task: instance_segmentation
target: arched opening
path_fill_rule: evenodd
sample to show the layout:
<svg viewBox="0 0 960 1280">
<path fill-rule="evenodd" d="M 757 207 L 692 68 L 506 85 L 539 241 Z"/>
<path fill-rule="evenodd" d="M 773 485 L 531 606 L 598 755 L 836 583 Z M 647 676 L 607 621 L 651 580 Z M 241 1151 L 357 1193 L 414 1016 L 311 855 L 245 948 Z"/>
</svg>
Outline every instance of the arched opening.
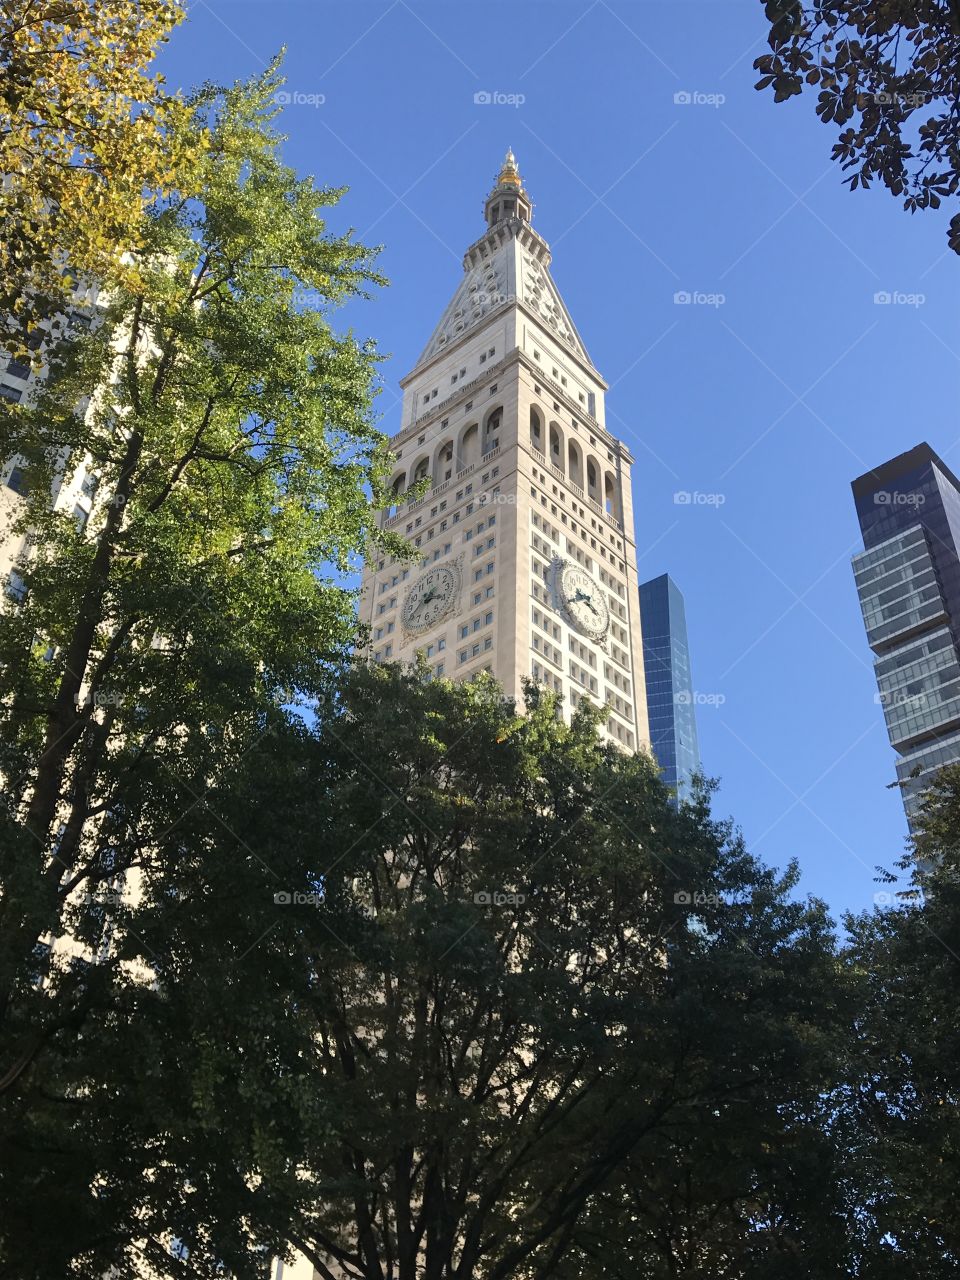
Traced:
<svg viewBox="0 0 960 1280">
<path fill-rule="evenodd" d="M 424 456 L 415 465 L 411 478 L 411 485 L 415 485 L 429 475 L 430 464 L 429 457 Z"/>
<path fill-rule="evenodd" d="M 406 487 L 406 473 L 402 471 L 395 477 L 390 486 L 391 501 L 384 515 L 384 519 L 390 519 L 398 512 L 400 504 L 400 498 Z"/>
<path fill-rule="evenodd" d="M 583 462 L 581 449 L 575 441 L 571 440 L 568 443 L 568 453 L 569 457 L 568 474 L 569 480 L 583 490 Z"/>
<path fill-rule="evenodd" d="M 441 484 L 452 478 L 454 466 L 454 447 L 452 441 L 447 441 L 440 445 L 436 452 L 433 470 L 434 481 L 435 485 Z"/>
<path fill-rule="evenodd" d="M 549 429 L 549 443 L 550 447 L 548 457 L 551 464 L 563 471 L 564 469 L 564 459 L 563 436 L 557 423 L 552 422 Z"/>
<path fill-rule="evenodd" d="M 620 498 L 620 487 L 612 472 L 607 471 L 604 478 L 604 507 L 606 512 L 622 524 L 622 514 Z"/>
<path fill-rule="evenodd" d="M 587 466 L 587 491 L 588 497 L 599 504 L 601 500 L 599 473 L 598 467 L 593 459 L 588 459 Z"/>
<path fill-rule="evenodd" d="M 475 422 L 466 426 L 461 433 L 457 453 L 457 472 L 461 471 L 477 462 L 479 458 L 479 425 Z"/>
<path fill-rule="evenodd" d="M 502 423 L 503 412 L 501 407 L 497 407 L 488 414 L 484 424 L 483 447 L 483 456 L 500 446 L 500 431 Z"/>
<path fill-rule="evenodd" d="M 535 406 L 531 406 L 530 411 L 530 445 L 542 454 L 544 449 L 543 430 L 543 420 L 538 410 Z"/>
</svg>

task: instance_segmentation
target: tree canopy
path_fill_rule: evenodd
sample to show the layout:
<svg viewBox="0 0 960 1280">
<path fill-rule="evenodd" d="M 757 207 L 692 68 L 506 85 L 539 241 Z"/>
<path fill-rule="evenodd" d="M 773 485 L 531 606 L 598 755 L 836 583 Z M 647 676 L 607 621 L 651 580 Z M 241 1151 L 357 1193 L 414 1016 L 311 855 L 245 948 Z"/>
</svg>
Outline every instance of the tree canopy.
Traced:
<svg viewBox="0 0 960 1280">
<path fill-rule="evenodd" d="M 423 673 L 361 667 L 344 683 L 336 713 L 321 726 L 318 747 L 329 813 L 312 833 L 324 900 L 283 918 L 304 949 L 303 972 L 313 977 L 296 1004 L 316 1037 L 322 1121 L 301 1125 L 299 1208 L 289 1234 L 325 1276 L 502 1280 L 592 1274 L 650 1275 L 711 1274 L 677 1269 L 690 1243 L 680 1223 L 672 1238 L 621 1207 L 594 1249 L 603 1213 L 627 1180 L 642 1185 L 654 1218 L 664 1226 L 672 1204 L 670 1165 L 697 1164 L 698 1173 L 744 1225 L 759 1211 L 749 1166 L 806 1161 L 808 1179 L 827 1144 L 811 1142 L 804 1125 L 834 1073 L 841 1003 L 833 939 L 822 904 L 793 900 L 794 871 L 781 878 L 759 866 L 728 827 L 710 819 L 706 797 L 676 811 L 649 757 L 599 743 L 598 712 L 581 703 L 568 726 L 558 717 L 555 696 L 531 687 L 526 714 L 518 717 L 492 681 L 424 683 Z M 780 1264 L 793 1248 L 799 1277 L 804 1225 L 800 1213 L 789 1226 L 752 1227 L 754 1252 Z M 820 1161 L 818 1209 L 829 1202 L 830 1166 Z M 743 1150 L 737 1168 L 720 1155 Z"/>
<path fill-rule="evenodd" d="M 164 91 L 161 77 L 151 74 L 150 61 L 184 13 L 178 0 L 7 0 L 0 9 L 0 215 L 0 345 L 21 354 L 40 319 L 58 316 L 68 301 L 70 280 L 85 276 L 111 282 L 132 269 L 123 254 L 141 245 L 144 205 L 182 181 L 203 150 L 204 136 L 185 129 L 186 105 Z"/>
<path fill-rule="evenodd" d="M 41 1274 L 67 1274 L 66 1259 L 42 1251 L 69 1245 L 92 1276 L 148 1207 L 137 1203 L 153 1148 L 170 1117 L 152 1106 L 148 1045 L 168 1025 L 114 940 L 117 897 L 138 881 L 166 894 L 168 859 L 182 857 L 182 828 L 213 856 L 233 818 L 215 796 L 273 725 L 295 744 L 297 704 L 313 705 L 318 689 L 355 640 L 355 607 L 344 575 L 361 554 L 392 543 L 377 528 L 376 511 L 387 453 L 373 413 L 377 356 L 373 344 L 332 328 L 333 308 L 379 282 L 370 250 L 327 229 L 325 217 L 342 192 L 318 187 L 283 166 L 273 120 L 277 67 L 250 84 L 198 95 L 185 129 L 205 142 L 192 181 L 152 205 L 140 229 L 133 282 L 77 289 L 72 314 L 85 321 L 47 349 L 48 375 L 28 404 L 0 404 L 0 457 L 19 460 L 22 493 L 4 535 L 24 550 L 3 598 L 0 619 L 0 1004 L 4 1148 L 11 1156 L 0 1172 L 9 1206 L 0 1234 L 58 1216 L 54 1207 L 68 1185 L 75 1190 L 69 1233 L 47 1237 L 35 1251 Z M 74 938 L 45 956 L 47 939 Z M 135 1085 L 126 1072 L 134 1062 L 143 1070 Z"/>
<path fill-rule="evenodd" d="M 943 200 L 953 200 L 960 189 L 960 120 L 956 109 L 960 96 L 960 4 L 955 0 L 829 0 L 811 5 L 798 0 L 764 0 L 771 52 L 758 57 L 753 66 L 762 73 L 757 89 L 771 88 L 780 103 L 809 89 L 817 91 L 816 113 L 823 122 L 840 130 L 831 155 L 849 175 L 845 180 L 851 189 L 866 188 L 877 179 L 911 212 L 938 208 Z M 960 212 L 949 223 L 949 247 L 960 253 Z"/>
<path fill-rule="evenodd" d="M 861 1193 L 870 1206 L 871 1265 L 862 1274 L 882 1280 L 918 1275 L 939 1280 L 955 1275 L 960 1261 L 960 1223 L 956 1210 L 956 1190 L 960 1161 L 960 1022 L 956 994 L 960 980 L 960 767 L 953 765 L 939 772 L 927 794 L 920 813 L 915 848 L 900 869 L 911 868 L 911 887 L 901 893 L 897 907 L 851 918 L 848 963 L 860 982 L 864 997 L 854 1029 L 856 1060 L 847 1129 L 858 1168 Z"/>
</svg>

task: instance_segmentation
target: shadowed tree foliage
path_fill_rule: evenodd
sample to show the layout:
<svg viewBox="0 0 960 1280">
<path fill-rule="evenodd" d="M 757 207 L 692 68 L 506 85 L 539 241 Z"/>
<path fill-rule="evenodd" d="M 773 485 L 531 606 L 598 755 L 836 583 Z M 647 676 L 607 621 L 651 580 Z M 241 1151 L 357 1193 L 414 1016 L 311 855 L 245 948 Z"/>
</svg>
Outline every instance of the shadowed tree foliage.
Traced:
<svg viewBox="0 0 960 1280">
<path fill-rule="evenodd" d="M 705 801 L 675 812 L 649 758 L 599 744 L 592 712 L 579 707 L 569 728 L 557 717 L 553 696 L 531 689 L 529 716 L 518 719 L 493 681 L 423 683 L 422 675 L 375 667 L 356 670 L 319 734 L 317 778 L 326 813 L 305 838 L 323 875 L 322 903 L 284 906 L 274 939 L 294 937 L 310 980 L 294 1005 L 315 1038 L 319 1103 L 295 1133 L 289 1238 L 313 1259 L 322 1277 L 401 1280 L 497 1280 L 582 1275 L 704 1275 L 710 1270 L 671 1270 L 664 1242 L 631 1235 L 619 1207 L 603 1229 L 605 1213 L 641 1183 L 679 1262 L 687 1245 L 682 1214 L 669 1223 L 677 1171 L 692 1164 L 704 1225 L 712 1211 L 729 1214 L 731 1242 L 758 1206 L 772 1216 L 790 1195 L 791 1157 L 807 1183 L 826 1143 L 804 1135 L 817 1093 L 832 1081 L 841 1016 L 836 956 L 822 905 L 790 901 L 794 874 L 779 878 L 757 865 L 729 829 L 710 820 Z M 803 1231 L 813 1216 L 811 1207 L 755 1233 L 754 1251 L 770 1261 L 764 1275 L 802 1275 Z M 831 1203 L 832 1165 L 822 1161 L 816 1207 L 835 1246 L 841 1222 Z M 660 1269 L 638 1270 L 629 1258 L 635 1243 Z M 598 1232 L 605 1238 L 596 1272 L 584 1270 Z"/>
<path fill-rule="evenodd" d="M 123 887 L 141 880 L 170 913 L 178 908 L 167 874 L 189 835 L 191 856 L 234 857 L 242 793 L 231 803 L 221 793 L 268 728 L 276 726 L 278 766 L 300 739 L 291 706 L 308 703 L 355 638 L 354 600 L 342 582 L 359 554 L 384 544 L 374 518 L 387 453 L 372 414 L 376 355 L 372 346 L 331 328 L 332 308 L 375 282 L 370 251 L 325 227 L 326 210 L 340 197 L 283 167 L 271 121 L 279 78 L 275 67 L 250 85 L 200 94 L 187 129 L 206 142 L 194 182 L 154 205 L 140 230 L 134 291 L 119 284 L 90 308 L 93 328 L 53 347 L 49 377 L 33 405 L 0 404 L 0 458 L 19 457 L 24 495 L 4 533 L 27 550 L 0 606 L 0 1149 L 0 1259 L 36 1259 L 36 1276 L 102 1274 L 182 1181 L 161 1146 L 188 1132 L 196 1089 L 164 1093 L 158 1041 L 168 1035 L 197 1062 L 208 1049 L 207 1038 L 141 982 L 151 951 L 120 949 Z M 49 496 L 80 482 L 93 503 L 89 519 Z M 69 933 L 78 940 L 46 954 L 46 944 Z M 263 1002 L 251 987 L 248 1004 L 262 1018 Z M 202 979 L 214 991 L 221 981 L 207 968 Z M 229 1253 L 229 1232 L 216 1246 Z"/>
<path fill-rule="evenodd" d="M 756 59 L 754 67 L 762 73 L 757 89 L 771 88 L 779 103 L 808 89 L 817 93 L 816 112 L 822 121 L 839 129 L 832 155 L 850 175 L 845 180 L 852 190 L 879 180 L 911 212 L 940 206 L 942 200 L 953 202 L 960 188 L 960 8 L 959 0 L 829 0 L 811 5 L 795 0 L 764 0 L 771 52 Z M 960 213 L 954 214 L 949 225 L 949 247 L 960 253 Z"/>
<path fill-rule="evenodd" d="M 894 909 L 875 910 L 847 921 L 853 939 L 848 956 L 864 993 L 857 1029 L 858 1069 L 849 1099 L 851 1148 L 856 1152 L 864 1204 L 869 1205 L 870 1259 L 862 1274 L 873 1280 L 904 1280 L 915 1275 L 937 1280 L 955 1276 L 960 1265 L 960 1220 L 956 1207 L 960 1160 L 960 1011 L 956 995 L 960 984 L 960 765 L 941 770 L 925 799 L 913 853 L 901 868 L 913 867 L 913 888 Z"/>
<path fill-rule="evenodd" d="M 812 947 L 799 942 L 805 931 L 819 932 L 807 908 L 786 898 L 793 876 L 757 883 L 740 916 L 704 938 L 702 951 L 675 953 L 669 991 L 675 1021 L 666 1040 L 678 1092 L 686 1085 L 691 1095 L 647 1141 L 642 1142 L 590 1204 L 574 1235 L 574 1249 L 557 1273 L 561 1280 L 766 1280 L 829 1280 L 853 1273 L 856 1195 L 846 1170 L 834 1095 L 847 1080 L 852 984 L 837 981 L 834 958 L 818 939 Z M 804 1011 L 803 991 L 811 1001 Z"/>
</svg>

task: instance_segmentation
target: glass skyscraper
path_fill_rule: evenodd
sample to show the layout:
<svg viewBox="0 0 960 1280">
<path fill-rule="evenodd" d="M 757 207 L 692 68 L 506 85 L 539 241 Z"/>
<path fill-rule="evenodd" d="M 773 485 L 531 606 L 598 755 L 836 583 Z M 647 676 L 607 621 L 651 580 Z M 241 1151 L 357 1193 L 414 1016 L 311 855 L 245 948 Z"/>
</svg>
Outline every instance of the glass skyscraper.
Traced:
<svg viewBox="0 0 960 1280">
<path fill-rule="evenodd" d="M 692 680 L 683 595 L 669 576 L 665 574 L 641 584 L 639 588 L 642 635 L 650 735 L 653 753 L 663 772 L 663 778 L 681 800 L 689 796 L 691 775 L 701 770 L 695 713 L 696 697 Z"/>
<path fill-rule="evenodd" d="M 890 741 L 899 756 L 896 768 L 908 821 L 912 830 L 919 798 L 935 770 L 960 758 L 960 482 L 926 442 L 853 481 L 852 488 L 865 549 L 852 560 L 857 587 Z"/>
</svg>

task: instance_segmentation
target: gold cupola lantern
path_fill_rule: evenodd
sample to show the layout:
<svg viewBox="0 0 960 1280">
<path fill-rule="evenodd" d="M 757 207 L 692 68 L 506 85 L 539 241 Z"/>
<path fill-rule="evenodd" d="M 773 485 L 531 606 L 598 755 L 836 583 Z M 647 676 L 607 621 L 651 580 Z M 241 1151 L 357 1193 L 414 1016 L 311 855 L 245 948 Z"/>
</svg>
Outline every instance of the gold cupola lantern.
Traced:
<svg viewBox="0 0 960 1280">
<path fill-rule="evenodd" d="M 497 177 L 495 185 L 487 199 L 485 206 L 485 219 L 489 227 L 515 219 L 528 223 L 532 222 L 532 205 L 523 186 L 516 158 L 512 149 L 508 148 Z"/>
</svg>

